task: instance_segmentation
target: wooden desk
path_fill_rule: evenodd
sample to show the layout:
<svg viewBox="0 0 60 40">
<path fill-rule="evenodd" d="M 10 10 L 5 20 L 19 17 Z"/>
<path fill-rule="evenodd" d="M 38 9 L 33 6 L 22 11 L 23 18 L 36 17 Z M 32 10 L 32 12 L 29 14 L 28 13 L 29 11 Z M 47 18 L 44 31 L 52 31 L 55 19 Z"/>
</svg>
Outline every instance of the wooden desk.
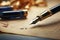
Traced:
<svg viewBox="0 0 60 40">
<path fill-rule="evenodd" d="M 36 15 L 40 14 L 42 12 L 46 9 L 52 7 L 57 4 L 60 3 L 60 0 L 47 0 L 48 4 L 48 7 L 33 7 L 35 6 L 31 7 L 31 10 L 30 8 L 29 12 L 28 16 L 26 20 L 16 20 L 8 21 L 4 21 L 6 22 L 9 24 L 7 28 L 6 27 L 2 27 L 1 23 L 0 26 L 0 31 L 10 33 L 20 34 L 25 35 L 35 36 L 39 37 L 52 38 L 56 39 L 60 39 L 60 12 L 59 12 L 56 14 L 42 21 L 37 23 L 38 24 L 33 25 L 29 25 L 29 22 L 36 17 Z M 35 26 L 35 28 L 29 28 L 32 27 Z M 0 21 L 0 23 L 3 22 L 3 21 Z M 24 27 L 25 29 L 23 29 Z M 37 26 L 36 27 L 36 25 L 37 25 Z M 26 29 L 26 28 L 27 28 L 28 29 Z"/>
</svg>

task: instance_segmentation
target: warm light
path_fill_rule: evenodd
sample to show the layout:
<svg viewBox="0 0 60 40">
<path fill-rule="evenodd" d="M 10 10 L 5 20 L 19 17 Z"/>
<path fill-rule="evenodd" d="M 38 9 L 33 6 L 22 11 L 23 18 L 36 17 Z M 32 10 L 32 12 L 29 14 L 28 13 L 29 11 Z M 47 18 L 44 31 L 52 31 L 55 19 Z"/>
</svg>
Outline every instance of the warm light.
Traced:
<svg viewBox="0 0 60 40">
<path fill-rule="evenodd" d="M 27 4 L 25 8 L 29 8 L 29 4 L 28 6 Z"/>
<path fill-rule="evenodd" d="M 4 0 L 1 4 L 2 6 L 7 5 L 11 4 L 10 3 L 9 1 L 5 2 Z"/>
<path fill-rule="evenodd" d="M 36 0 L 36 4 L 37 3 L 43 2 L 43 0 Z"/>
<path fill-rule="evenodd" d="M 4 1 L 0 4 L 2 5 L 6 5 L 6 2 Z"/>
<path fill-rule="evenodd" d="M 19 0 L 16 4 L 17 6 L 21 4 L 20 3 Z"/>
</svg>

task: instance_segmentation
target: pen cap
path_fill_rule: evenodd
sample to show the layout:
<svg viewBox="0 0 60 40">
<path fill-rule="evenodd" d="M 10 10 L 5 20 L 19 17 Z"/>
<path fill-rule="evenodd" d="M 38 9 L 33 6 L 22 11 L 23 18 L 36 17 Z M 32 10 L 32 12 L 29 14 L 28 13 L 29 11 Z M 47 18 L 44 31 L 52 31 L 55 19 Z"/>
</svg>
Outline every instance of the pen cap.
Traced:
<svg viewBox="0 0 60 40">
<path fill-rule="evenodd" d="M 7 11 L 12 11 L 14 9 L 12 7 L 8 6 L 1 6 L 0 8 L 0 12 Z"/>
<path fill-rule="evenodd" d="M 60 11 L 60 4 L 59 4 L 51 8 L 50 7 L 50 11 L 53 13 L 51 14 L 54 14 Z"/>
</svg>

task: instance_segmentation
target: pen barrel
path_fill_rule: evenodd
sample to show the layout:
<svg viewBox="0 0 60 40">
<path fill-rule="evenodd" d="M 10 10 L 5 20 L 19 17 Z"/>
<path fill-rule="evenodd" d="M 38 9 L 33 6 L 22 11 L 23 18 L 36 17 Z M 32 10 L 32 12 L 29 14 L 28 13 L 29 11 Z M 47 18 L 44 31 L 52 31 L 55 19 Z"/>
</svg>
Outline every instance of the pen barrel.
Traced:
<svg viewBox="0 0 60 40">
<path fill-rule="evenodd" d="M 50 7 L 50 11 L 47 11 L 45 10 L 40 17 L 39 15 L 40 18 L 40 22 L 41 21 L 47 18 L 60 11 L 60 5 L 57 5 L 55 6 L 51 8 Z"/>
<path fill-rule="evenodd" d="M 59 4 L 51 8 L 50 7 L 50 11 L 53 13 L 51 14 L 54 14 L 60 11 L 60 4 Z"/>
<path fill-rule="evenodd" d="M 52 14 L 52 13 L 48 11 L 46 13 L 40 16 L 40 21 L 41 21 L 53 15 Z"/>
<path fill-rule="evenodd" d="M 47 18 L 60 11 L 60 4 L 59 4 L 55 6 L 51 8 L 49 8 L 51 9 L 47 11 L 46 9 L 43 13 L 42 11 L 42 15 L 35 17 L 38 18 L 31 23 L 32 24 L 34 24 L 38 22 L 39 21 L 41 21 Z"/>
</svg>

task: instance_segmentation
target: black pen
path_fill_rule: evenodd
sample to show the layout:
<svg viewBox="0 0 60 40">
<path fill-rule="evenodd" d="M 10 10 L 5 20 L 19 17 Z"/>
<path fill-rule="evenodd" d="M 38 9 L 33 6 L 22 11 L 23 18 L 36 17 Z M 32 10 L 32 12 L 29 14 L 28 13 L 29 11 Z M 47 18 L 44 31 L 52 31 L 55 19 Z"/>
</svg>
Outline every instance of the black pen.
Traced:
<svg viewBox="0 0 60 40">
<path fill-rule="evenodd" d="M 32 21 L 30 24 L 35 24 L 39 21 L 41 21 L 47 18 L 60 11 L 60 4 L 57 5 L 53 7 L 49 9 L 51 10 L 46 10 L 43 12 L 41 13 L 44 15 L 38 16 L 33 20 Z"/>
</svg>

